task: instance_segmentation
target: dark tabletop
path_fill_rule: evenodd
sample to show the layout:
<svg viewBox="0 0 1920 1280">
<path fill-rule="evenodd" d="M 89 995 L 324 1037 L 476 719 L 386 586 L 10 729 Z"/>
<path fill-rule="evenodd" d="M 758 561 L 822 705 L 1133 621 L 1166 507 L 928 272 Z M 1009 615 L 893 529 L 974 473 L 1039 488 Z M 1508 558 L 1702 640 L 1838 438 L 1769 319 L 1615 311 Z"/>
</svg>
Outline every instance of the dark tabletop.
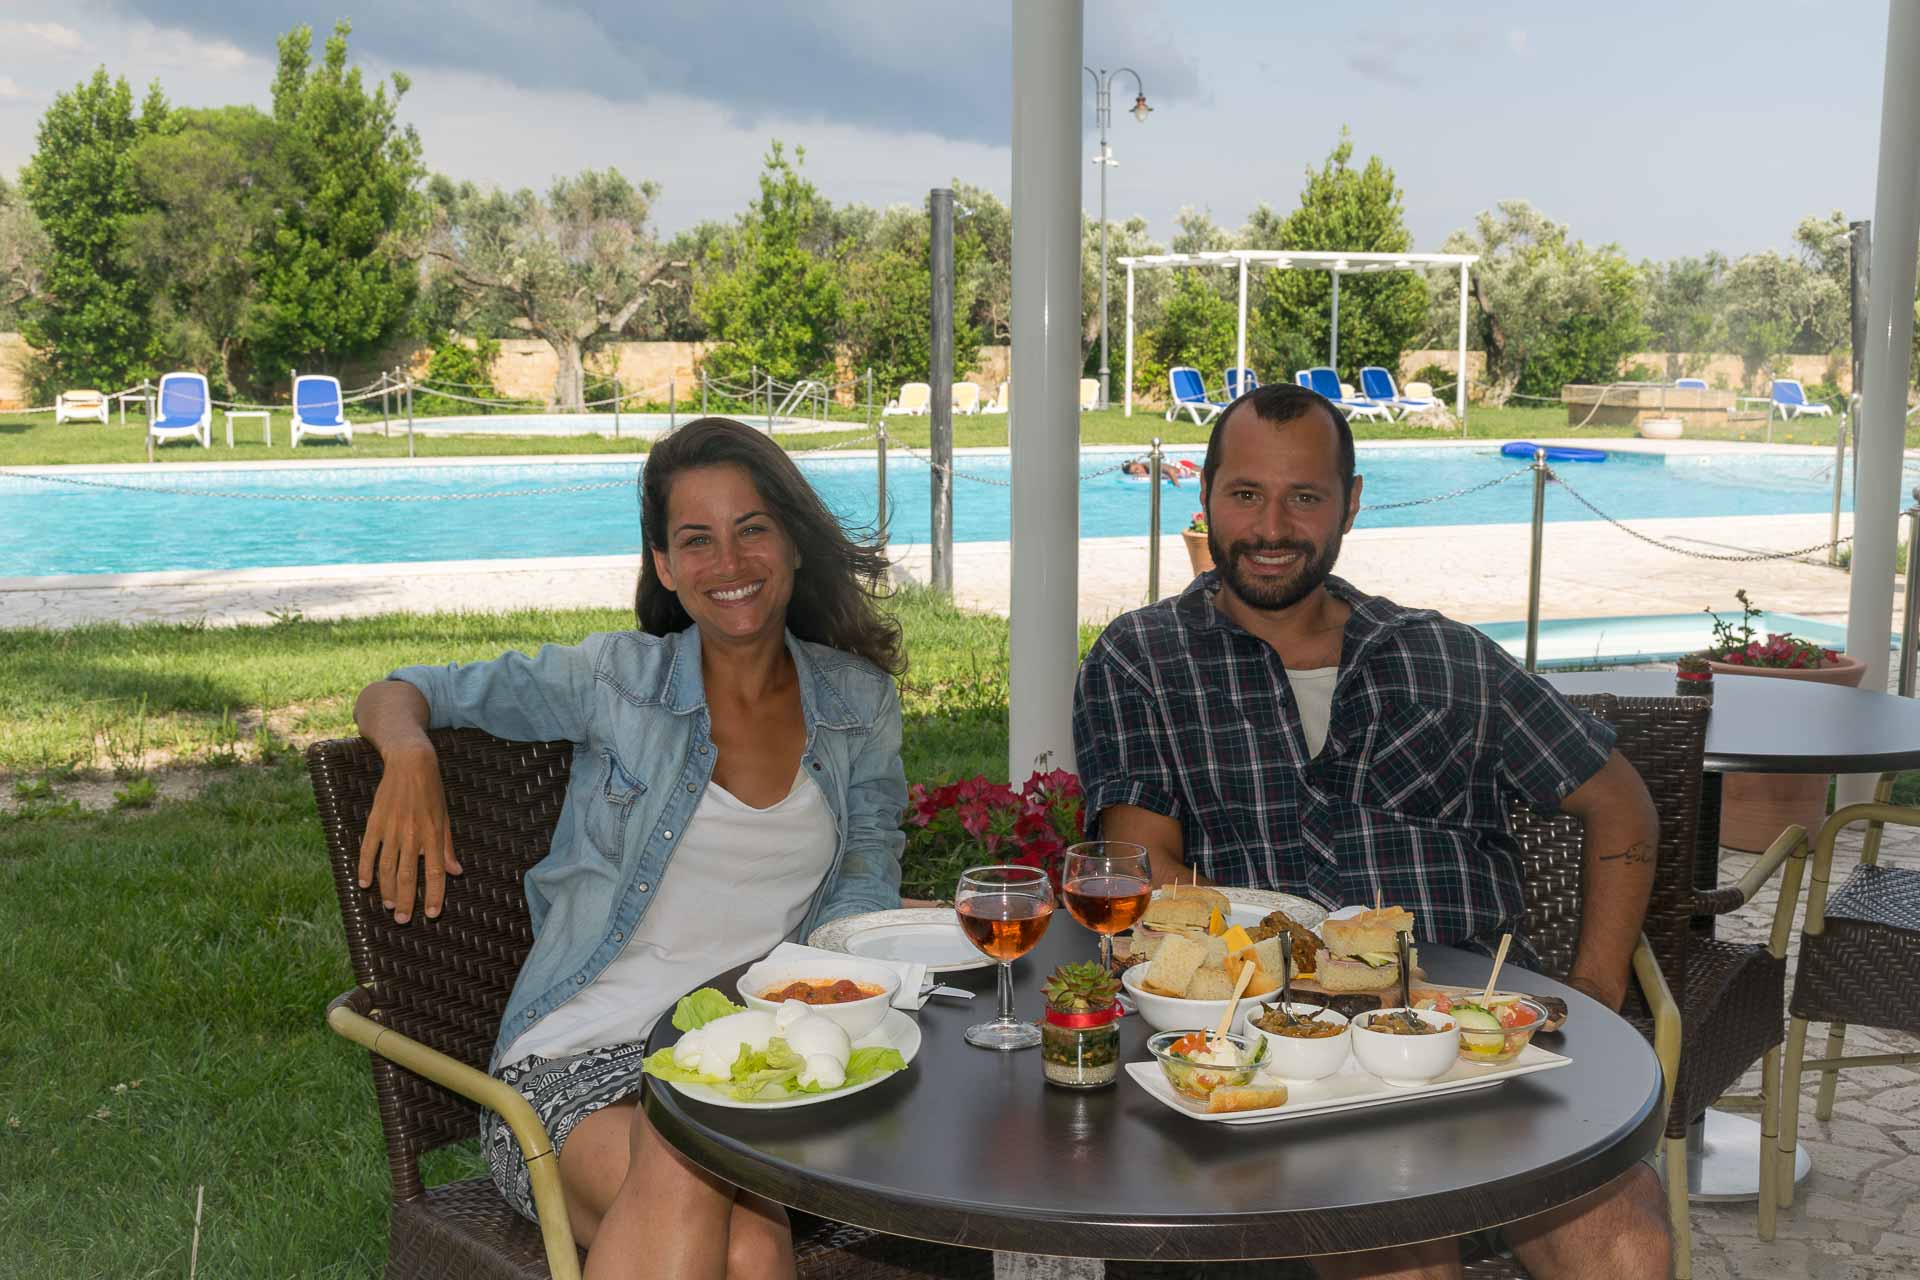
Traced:
<svg viewBox="0 0 1920 1280">
<path fill-rule="evenodd" d="M 1920 768 L 1920 701 L 1879 692 L 1780 678 L 1716 675 L 1712 709 L 1705 747 L 1705 767 L 1714 772 L 1869 773 Z M 1673 673 L 1653 671 L 1547 673 L 1548 682 L 1563 693 L 1611 693 L 1623 696 L 1674 696 L 1675 684 Z"/>
<path fill-rule="evenodd" d="M 1493 1226 L 1567 1202 L 1611 1180 L 1654 1148 L 1665 1120 L 1657 1062 L 1642 1036 L 1589 998 L 1550 980 L 1508 965 L 1500 986 L 1560 996 L 1571 1008 L 1565 1034 L 1539 1037 L 1540 1046 L 1572 1057 L 1572 1065 L 1475 1093 L 1262 1125 L 1207 1124 L 1173 1112 L 1126 1075 L 1108 1087 L 1080 1092 L 1044 1083 L 1038 1049 L 1003 1054 L 964 1045 L 963 1028 L 993 1015 L 992 970 L 945 975 L 949 983 L 980 992 L 973 1001 L 932 1000 L 917 1016 L 925 1039 L 910 1069 L 852 1098 L 800 1108 L 758 1113 L 711 1106 L 650 1083 L 646 1106 L 657 1131 L 698 1164 L 737 1185 L 811 1213 L 894 1234 L 981 1248 L 1082 1257 L 1178 1260 L 1283 1257 L 1388 1246 Z M 1095 938 L 1060 910 L 1036 951 L 1015 964 L 1016 1014 L 1039 1016 L 1038 980 L 1060 962 L 1093 957 Z M 1423 945 L 1420 955 L 1430 981 L 1484 982 L 1490 960 L 1467 952 Z M 1122 1022 L 1122 1062 L 1147 1061 L 1145 1024 L 1131 1016 Z M 671 1044 L 679 1035 L 663 1018 L 648 1050 Z M 710 983 L 734 997 L 739 968 Z"/>
</svg>

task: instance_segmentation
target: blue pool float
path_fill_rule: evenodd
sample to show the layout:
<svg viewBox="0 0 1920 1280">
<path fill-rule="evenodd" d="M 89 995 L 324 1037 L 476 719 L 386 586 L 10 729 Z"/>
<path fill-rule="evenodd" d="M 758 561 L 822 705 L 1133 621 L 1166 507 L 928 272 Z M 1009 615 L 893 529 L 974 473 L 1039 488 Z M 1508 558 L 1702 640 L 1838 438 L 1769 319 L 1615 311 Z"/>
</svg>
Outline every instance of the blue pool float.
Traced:
<svg viewBox="0 0 1920 1280">
<path fill-rule="evenodd" d="M 1514 441 L 1503 445 L 1500 451 L 1503 456 L 1531 460 L 1537 450 L 1544 449 L 1548 462 L 1604 462 L 1608 456 L 1604 451 L 1580 447 L 1566 446 L 1543 446 L 1524 441 Z"/>
</svg>

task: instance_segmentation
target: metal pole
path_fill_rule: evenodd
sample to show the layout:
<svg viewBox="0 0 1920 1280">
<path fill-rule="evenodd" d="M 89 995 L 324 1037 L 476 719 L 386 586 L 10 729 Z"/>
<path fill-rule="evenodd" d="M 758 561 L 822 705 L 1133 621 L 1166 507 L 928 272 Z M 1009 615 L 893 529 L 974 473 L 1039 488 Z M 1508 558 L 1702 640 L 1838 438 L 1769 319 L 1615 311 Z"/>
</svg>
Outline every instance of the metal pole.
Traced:
<svg viewBox="0 0 1920 1280">
<path fill-rule="evenodd" d="M 1903 513 L 1909 525 L 1904 593 L 1904 606 L 1897 688 L 1900 697 L 1913 697 L 1915 690 L 1916 659 L 1920 659 L 1920 634 L 1920 590 L 1916 590 L 1916 574 L 1920 572 L 1920 486 L 1911 491 L 1915 505 Z"/>
<path fill-rule="evenodd" d="M 380 382 L 382 415 L 383 419 L 383 437 L 390 437 L 390 426 L 389 389 L 391 378 L 390 371 L 383 371 Z"/>
<path fill-rule="evenodd" d="M 1134 265 L 1129 261 L 1127 268 L 1126 321 L 1123 398 L 1125 407 L 1124 416 L 1131 418 L 1133 398 L 1135 285 Z"/>
<path fill-rule="evenodd" d="M 1460 420 L 1463 439 L 1467 436 L 1466 392 L 1468 375 L 1467 368 L 1467 345 L 1469 270 L 1467 263 L 1463 262 L 1460 268 L 1460 293 L 1456 390 L 1456 413 Z"/>
<path fill-rule="evenodd" d="M 873 374 L 872 368 L 868 366 L 865 371 L 866 401 L 866 424 L 870 430 L 874 424 L 874 412 L 875 408 Z"/>
<path fill-rule="evenodd" d="M 1859 393 L 1864 383 L 1864 359 L 1869 340 L 1867 330 L 1870 287 L 1871 237 L 1872 221 L 1862 220 L 1850 223 L 1849 251 L 1850 257 L 1850 287 L 1851 393 Z"/>
<path fill-rule="evenodd" d="M 1330 273 L 1332 278 L 1331 283 L 1332 290 L 1330 332 L 1330 347 L 1329 362 L 1335 372 L 1336 382 L 1338 378 L 1339 299 L 1340 295 L 1340 272 L 1336 269 Z"/>
<path fill-rule="evenodd" d="M 953 314 L 954 269 L 953 256 L 953 195 L 950 189 L 936 188 L 930 194 L 931 319 L 930 366 L 930 452 L 934 461 L 930 471 L 932 569 L 929 582 L 936 593 L 952 595 L 952 476 L 953 454 L 952 389 L 954 355 Z"/>
<path fill-rule="evenodd" d="M 1534 455 L 1533 504 L 1528 596 L 1528 610 L 1524 665 L 1528 673 L 1537 671 L 1537 659 L 1543 543 L 1545 490 L 1548 474 L 1545 449 L 1536 449 Z"/>
<path fill-rule="evenodd" d="M 408 456 L 411 460 L 415 455 L 413 409 L 413 383 L 409 372 L 407 378 L 404 393 L 407 424 Z"/>
<path fill-rule="evenodd" d="M 1247 368 L 1247 354 L 1246 350 L 1248 303 L 1247 258 L 1240 257 L 1238 267 L 1238 318 L 1236 356 L 1236 368 Z"/>
<path fill-rule="evenodd" d="M 616 374 L 612 377 L 613 393 L 613 435 L 616 440 L 620 439 L 621 389 L 620 377 Z"/>
<path fill-rule="evenodd" d="M 677 423 L 677 398 L 676 383 L 674 378 L 670 373 L 669 384 L 669 431 L 673 430 Z"/>
<path fill-rule="evenodd" d="M 1025 778 L 1039 755 L 1049 754 L 1053 767 L 1073 770 L 1072 703 L 1078 660 L 1079 443 L 1078 382 L 1082 366 L 1081 171 L 1077 158 L 1083 139 L 1083 98 L 1073 68 L 1083 64 L 1084 0 L 1024 0 L 1013 7 L 1011 140 L 1013 380 L 1022 388 L 1012 444 L 1009 748 L 1010 777 Z"/>
<path fill-rule="evenodd" d="M 766 378 L 765 388 L 766 392 L 766 425 L 767 431 L 770 436 L 774 433 L 774 378 L 770 370 Z"/>
<path fill-rule="evenodd" d="M 1107 131 L 1110 114 L 1110 76 L 1096 73 L 1096 115 L 1099 132 L 1100 149 L 1096 162 L 1100 171 L 1100 325 L 1099 406 L 1103 410 L 1110 405 L 1108 338 L 1108 228 L 1107 203 L 1108 171 L 1112 164 L 1109 153 Z"/>
<path fill-rule="evenodd" d="M 1838 544 L 1846 458 L 1846 445 L 1850 423 L 1852 398 L 1850 396 L 1847 405 L 1842 408 L 1838 424 L 1833 472 L 1832 500 L 1827 561 L 1830 566 L 1837 566 L 1839 562 L 1839 549 Z"/>
<path fill-rule="evenodd" d="M 701 387 L 701 413 L 703 417 L 708 416 L 708 375 L 703 367 L 700 373 Z"/>
<path fill-rule="evenodd" d="M 882 547 L 886 546 L 888 522 L 887 488 L 888 436 L 885 419 L 881 419 L 878 426 L 877 449 L 877 511 L 876 522 Z"/>
<path fill-rule="evenodd" d="M 1157 602 L 1160 597 L 1161 559 L 1161 486 L 1162 438 L 1154 436 L 1150 456 L 1150 520 L 1148 558 L 1148 605 Z"/>
</svg>

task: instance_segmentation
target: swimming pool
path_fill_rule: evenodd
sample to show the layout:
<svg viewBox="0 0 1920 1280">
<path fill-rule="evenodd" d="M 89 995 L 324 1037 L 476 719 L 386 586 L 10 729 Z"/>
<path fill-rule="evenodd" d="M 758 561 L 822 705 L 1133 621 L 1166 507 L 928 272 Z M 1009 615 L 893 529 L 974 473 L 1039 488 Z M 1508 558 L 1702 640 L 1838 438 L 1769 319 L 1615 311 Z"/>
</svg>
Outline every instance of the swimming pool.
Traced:
<svg viewBox="0 0 1920 1280">
<path fill-rule="evenodd" d="M 639 461 L 347 466 L 305 464 L 259 468 L 169 466 L 110 473 L 69 469 L 58 472 L 68 483 L 0 472 L 0 577 L 635 553 L 640 544 L 635 484 Z M 1832 461 L 1819 455 L 1732 453 L 1617 454 L 1600 464 L 1562 464 L 1556 470 L 1604 511 L 1624 519 L 1814 513 L 1830 508 Z M 1527 463 L 1501 458 L 1491 441 L 1485 448 L 1359 447 L 1359 469 L 1364 476 L 1362 527 L 1519 523 L 1531 518 Z M 1113 470 L 1125 453 L 1091 448 L 1082 455 L 1081 536 L 1139 536 L 1147 531 L 1150 487 Z M 961 455 L 955 462 L 954 537 L 958 542 L 1008 539 L 1011 462 L 1000 453 Z M 877 503 L 874 459 L 801 457 L 800 466 L 833 510 L 856 525 L 873 521 Z M 925 461 L 897 449 L 889 454 L 890 536 L 895 543 L 925 543 L 929 526 L 929 473 Z M 1177 534 L 1198 507 L 1197 481 L 1162 489 L 1162 531 Z M 1563 490 L 1548 486 L 1548 520 L 1595 519 Z M 1447 500 L 1392 507 L 1490 483 L 1502 481 Z M 1201 459 L 1197 448 L 1170 451 L 1170 456 Z"/>
</svg>

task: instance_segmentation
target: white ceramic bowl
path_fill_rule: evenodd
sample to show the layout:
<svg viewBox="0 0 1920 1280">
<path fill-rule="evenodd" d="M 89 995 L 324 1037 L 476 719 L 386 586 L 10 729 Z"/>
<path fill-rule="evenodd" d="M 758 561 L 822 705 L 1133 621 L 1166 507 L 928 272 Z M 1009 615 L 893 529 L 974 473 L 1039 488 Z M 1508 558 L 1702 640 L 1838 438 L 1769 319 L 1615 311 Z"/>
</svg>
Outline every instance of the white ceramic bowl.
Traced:
<svg viewBox="0 0 1920 1280">
<path fill-rule="evenodd" d="M 1123 988 L 1146 1024 L 1158 1031 L 1210 1030 L 1217 1027 L 1230 1002 L 1224 1000 L 1196 1000 L 1165 996 L 1143 990 L 1138 985 L 1145 964 L 1137 964 L 1122 972 Z M 1262 996 L 1246 996 L 1241 999 L 1230 1032 L 1248 1034 L 1247 1019 L 1251 1011 L 1278 998 L 1276 991 Z"/>
<path fill-rule="evenodd" d="M 1272 1032 L 1250 1022 L 1249 1030 L 1263 1036 L 1267 1043 L 1267 1071 L 1291 1083 L 1304 1083 L 1320 1079 L 1337 1072 L 1345 1063 L 1351 1051 L 1351 1037 L 1347 1018 L 1334 1010 L 1298 1003 L 1286 1007 L 1293 1015 L 1339 1026 L 1338 1035 L 1313 1038 L 1303 1038 Z M 1268 1007 L 1276 1011 L 1283 1007 L 1277 1002 Z"/>
<path fill-rule="evenodd" d="M 806 958 L 775 963 L 763 960 L 749 967 L 736 986 L 741 1001 L 749 1008 L 771 1013 L 780 1008 L 780 1002 L 764 999 L 763 992 L 801 980 L 817 982 L 845 979 L 882 988 L 881 994 L 850 1002 L 814 1006 L 815 1011 L 839 1023 L 853 1040 L 874 1030 L 883 1020 L 899 987 L 899 975 L 892 968 L 851 955 L 829 961 Z"/>
<path fill-rule="evenodd" d="M 1459 1030 L 1453 1017 L 1432 1011 L 1412 1010 L 1413 1015 L 1437 1031 L 1430 1034 L 1406 1035 L 1370 1030 L 1366 1024 L 1379 1015 L 1402 1010 L 1379 1010 L 1360 1015 L 1349 1023 L 1353 1053 L 1361 1068 L 1390 1085 L 1401 1087 L 1416 1087 L 1434 1080 L 1453 1066 L 1459 1055 Z"/>
</svg>

